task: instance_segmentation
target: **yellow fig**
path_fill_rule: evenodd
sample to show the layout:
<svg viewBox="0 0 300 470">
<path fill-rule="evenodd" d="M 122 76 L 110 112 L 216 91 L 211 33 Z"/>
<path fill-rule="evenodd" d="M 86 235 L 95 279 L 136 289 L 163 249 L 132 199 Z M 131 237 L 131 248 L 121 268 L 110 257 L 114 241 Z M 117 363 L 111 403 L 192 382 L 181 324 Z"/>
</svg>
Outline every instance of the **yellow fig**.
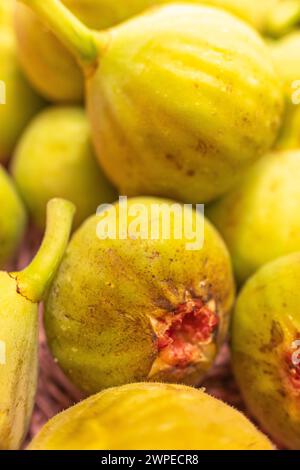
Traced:
<svg viewBox="0 0 300 470">
<path fill-rule="evenodd" d="M 32 89 L 20 68 L 17 58 L 16 45 L 14 36 L 11 28 L 0 24 L 0 162 L 6 162 L 11 155 L 18 139 L 26 125 L 33 116 L 42 106 L 43 102 L 39 96 Z"/>
<path fill-rule="evenodd" d="M 182 217 L 183 206 L 169 201 L 149 198 L 135 198 L 107 208 L 98 215 L 88 219 L 73 237 L 46 301 L 45 312 L 45 324 L 49 346 L 55 358 L 73 382 L 88 393 L 93 393 L 108 387 L 138 381 L 156 380 L 198 384 L 211 366 L 226 335 L 229 317 L 234 299 L 234 286 L 230 261 L 226 247 L 216 231 L 199 213 L 188 207 Z M 187 228 L 190 223 L 198 234 L 192 244 L 193 234 L 182 230 L 185 219 Z"/>
<path fill-rule="evenodd" d="M 261 268 L 247 283 L 242 291 L 238 300 L 233 320 L 232 331 L 232 357 L 235 374 L 248 408 L 262 427 L 279 444 L 290 449 L 300 449 L 300 336 L 300 316 L 299 312 L 300 298 L 299 290 L 300 276 L 300 253 L 295 253 L 288 256 L 274 261 Z"/>
<path fill-rule="evenodd" d="M 32 121 L 22 136 L 19 142 L 13 158 L 11 168 L 13 176 L 21 195 L 37 227 L 43 228 L 44 224 L 47 201 L 55 197 L 61 197 L 73 202 L 76 207 L 74 226 L 76 228 L 89 216 L 96 213 L 98 205 L 116 200 L 116 192 L 103 174 L 97 163 L 91 141 L 89 124 L 83 109 L 75 107 L 52 107 L 45 110 Z"/>
<path fill-rule="evenodd" d="M 47 228 L 44 240 L 38 253 L 30 265 L 19 273 L 0 272 L 0 450 L 15 449 L 19 448 L 26 434 L 31 416 L 35 396 L 37 376 L 38 322 L 38 306 L 50 284 L 61 259 L 69 237 L 74 209 L 72 204 L 64 200 L 54 199 L 48 204 Z"/>
<path fill-rule="evenodd" d="M 243 283 L 249 276 L 266 263 L 284 255 L 300 250 L 300 215 L 299 211 L 300 199 L 300 188 L 299 184 L 300 172 L 300 150 L 275 152 L 266 156 L 252 168 L 236 188 L 208 208 L 207 215 L 223 236 L 231 254 L 236 275 L 239 284 Z"/>
<path fill-rule="evenodd" d="M 86 27 L 58 0 L 25 0 L 69 48 L 82 65 L 86 75 L 87 103 L 93 137 L 99 160 L 106 173 L 122 194 L 133 196 L 142 194 L 162 196 L 189 202 L 207 202 L 224 193 L 256 159 L 272 145 L 280 125 L 283 106 L 282 90 L 267 48 L 255 31 L 233 16 L 219 9 L 192 5 L 172 5 L 154 9 L 111 30 L 96 33 Z"/>
<path fill-rule="evenodd" d="M 45 28 L 34 13 L 26 6 L 18 5 L 16 12 L 16 29 L 19 45 L 20 59 L 29 79 L 38 91 L 47 98 L 56 102 L 77 102 L 82 100 L 84 87 L 82 74 L 78 65 L 59 40 Z M 114 26 L 153 6 L 173 2 L 169 0 L 62 0 L 63 4 L 67 6 L 83 23 L 90 27 L 98 30 Z M 246 20 L 259 30 L 264 31 L 269 12 L 276 6 L 279 0 L 183 0 L 185 2 L 199 4 L 206 4 L 223 8 Z"/>
<path fill-rule="evenodd" d="M 3 267 L 8 260 L 14 255 L 24 234 L 27 218 L 24 206 L 10 178 L 2 166 L 0 166 L 0 205 L 1 209 L 0 218 L 0 267 Z"/>
<path fill-rule="evenodd" d="M 271 442 L 250 423 L 242 414 L 218 400 L 206 394 L 202 391 L 183 386 L 154 383 L 135 384 L 107 390 L 86 400 L 56 416 L 45 425 L 29 446 L 29 450 L 192 450 L 273 450 Z"/>
</svg>

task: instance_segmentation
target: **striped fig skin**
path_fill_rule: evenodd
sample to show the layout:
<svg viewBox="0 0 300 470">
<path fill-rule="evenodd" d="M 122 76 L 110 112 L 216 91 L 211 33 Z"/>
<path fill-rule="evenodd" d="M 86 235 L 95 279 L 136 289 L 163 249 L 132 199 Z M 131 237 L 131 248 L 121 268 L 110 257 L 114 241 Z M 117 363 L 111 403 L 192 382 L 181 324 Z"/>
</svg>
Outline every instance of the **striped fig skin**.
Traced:
<svg viewBox="0 0 300 470">
<path fill-rule="evenodd" d="M 248 166 L 269 149 L 275 139 L 281 120 L 283 105 L 282 87 L 271 62 L 268 50 L 255 32 L 245 24 L 227 13 L 217 9 L 190 5 L 173 5 L 155 9 L 110 31 L 106 50 L 95 73 L 91 73 L 87 80 L 88 108 L 93 130 L 93 136 L 100 162 L 108 175 L 121 192 L 129 196 L 147 194 L 169 197 L 189 202 L 206 202 L 212 200 L 226 191 Z"/>
</svg>

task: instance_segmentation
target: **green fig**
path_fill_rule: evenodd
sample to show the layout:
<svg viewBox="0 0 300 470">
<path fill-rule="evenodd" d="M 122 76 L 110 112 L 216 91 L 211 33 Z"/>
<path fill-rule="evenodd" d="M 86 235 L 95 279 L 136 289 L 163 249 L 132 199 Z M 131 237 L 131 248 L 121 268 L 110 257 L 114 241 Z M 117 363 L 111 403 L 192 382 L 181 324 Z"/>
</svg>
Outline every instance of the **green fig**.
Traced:
<svg viewBox="0 0 300 470">
<path fill-rule="evenodd" d="M 181 205 L 164 200 L 148 198 L 136 198 L 111 206 L 90 219 L 75 233 L 47 298 L 45 309 L 45 324 L 49 346 L 56 360 L 75 384 L 88 393 L 93 393 L 108 387 L 138 381 L 156 380 L 198 384 L 211 366 L 226 335 L 229 315 L 234 299 L 234 286 L 230 260 L 226 247 L 216 231 L 198 212 L 187 206 L 186 216 L 199 235 L 203 232 L 203 244 L 188 245 L 193 236 L 181 231 Z M 135 224 L 142 226 L 141 234 L 135 235 Z"/>
<path fill-rule="evenodd" d="M 88 216 L 95 214 L 98 206 L 103 203 L 110 203 L 116 199 L 116 193 L 101 171 L 95 157 L 90 137 L 90 128 L 84 110 L 78 107 L 52 107 L 39 114 L 27 128 L 18 145 L 12 161 L 11 170 L 16 183 L 34 221 L 38 227 L 43 228 L 47 201 L 54 197 L 61 197 L 69 200 L 75 204 L 77 210 L 73 227 L 78 227 Z"/>
<path fill-rule="evenodd" d="M 40 250 L 30 265 L 19 273 L 0 272 L 0 450 L 15 449 L 19 448 L 27 431 L 34 403 L 37 377 L 38 321 L 38 304 L 42 299 L 60 262 L 69 237 L 74 208 L 72 204 L 63 200 L 55 199 L 48 204 L 47 230 Z"/>
<path fill-rule="evenodd" d="M 140 383 L 106 390 L 61 413 L 48 422 L 30 444 L 29 450 L 170 450 L 272 450 L 273 446 L 270 441 L 253 426 L 242 414 L 220 401 L 199 390 L 183 386 L 154 383 Z"/>
<path fill-rule="evenodd" d="M 41 109 L 43 102 L 39 96 L 34 92 L 25 78 L 19 66 L 17 58 L 15 39 L 10 29 L 4 26 L 0 27 L 0 130 L 0 162 L 5 162 L 11 155 L 19 137 L 29 121 L 38 110 Z"/>
<path fill-rule="evenodd" d="M 264 19 L 264 32 L 270 36 L 277 38 L 284 36 L 299 27 L 300 23 L 300 4 L 299 0 L 278 0 L 274 4 L 269 6 L 266 17 Z M 264 1 L 259 3 L 265 3 Z"/>
<path fill-rule="evenodd" d="M 26 4 L 32 6 L 65 43 L 81 63 L 86 75 L 87 103 L 93 137 L 99 160 L 106 173 L 122 194 L 133 196 L 142 194 L 169 197 L 186 202 L 207 202 L 224 193 L 245 170 L 252 163 L 272 145 L 280 125 L 283 106 L 282 90 L 266 46 L 250 27 L 226 12 L 213 8 L 191 5 L 172 5 L 154 9 L 147 13 L 111 30 L 97 33 L 87 28 L 57 0 L 23 0 Z"/>
<path fill-rule="evenodd" d="M 300 253 L 295 253 L 286 257 L 278 259 L 264 266 L 249 280 L 242 291 L 238 300 L 232 326 L 232 356 L 235 375 L 247 405 L 250 411 L 261 425 L 276 442 L 290 449 L 300 449 L 300 323 L 300 296 L 299 292 L 300 274 Z"/>
<path fill-rule="evenodd" d="M 296 31 L 286 36 L 280 40 L 271 43 L 271 52 L 279 74 L 282 78 L 284 85 L 287 98 L 290 104 L 300 105 L 300 32 Z M 300 7 L 300 1 L 299 3 L 299 9 Z"/>
<path fill-rule="evenodd" d="M 300 201 L 300 150 L 276 152 L 266 156 L 251 169 L 237 187 L 207 209 L 206 214 L 223 236 L 231 254 L 238 283 L 242 284 L 249 276 L 266 263 L 280 257 L 296 251 L 300 251 L 300 215 L 299 211 Z"/>
<path fill-rule="evenodd" d="M 0 166 L 0 204 L 1 208 L 0 219 L 0 267 L 3 267 L 8 260 L 14 255 L 24 234 L 26 223 L 26 213 L 22 202 L 14 187 L 13 183 L 2 166 Z"/>
<path fill-rule="evenodd" d="M 38 91 L 49 100 L 61 103 L 81 101 L 83 97 L 84 81 L 79 66 L 57 38 L 46 29 L 36 15 L 28 7 L 18 4 L 16 12 L 16 29 L 19 46 L 20 59 L 29 79 Z M 172 2 L 169 0 L 62 0 L 63 4 L 67 6 L 81 21 L 89 27 L 98 30 L 112 27 L 153 6 Z M 206 4 L 223 8 L 233 13 L 252 24 L 260 30 L 264 30 L 266 19 L 270 10 L 276 6 L 279 0 L 261 0 L 183 0 L 182 2 L 201 4 Z"/>
</svg>

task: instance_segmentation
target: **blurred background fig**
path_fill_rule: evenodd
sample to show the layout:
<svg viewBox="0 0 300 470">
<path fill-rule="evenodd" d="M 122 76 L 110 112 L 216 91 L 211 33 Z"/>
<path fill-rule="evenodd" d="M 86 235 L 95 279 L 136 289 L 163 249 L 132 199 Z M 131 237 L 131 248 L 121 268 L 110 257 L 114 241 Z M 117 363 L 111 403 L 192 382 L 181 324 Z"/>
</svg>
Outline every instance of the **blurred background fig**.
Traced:
<svg viewBox="0 0 300 470">
<path fill-rule="evenodd" d="M 10 9 L 8 9 L 8 13 L 0 17 L 0 115 L 0 162 L 3 163 L 9 159 L 22 132 L 29 121 L 42 106 L 43 102 L 41 99 L 31 87 L 20 68 L 17 57 L 16 44 L 12 26 L 9 20 Z"/>
<path fill-rule="evenodd" d="M 32 11 L 24 5 L 18 4 L 16 11 L 16 30 L 18 39 L 20 59 L 28 78 L 37 90 L 46 98 L 57 103 L 75 103 L 83 100 L 84 90 L 84 81 L 81 70 L 75 60 L 59 40 L 49 31 Z M 63 4 L 67 6 L 81 21 L 89 27 L 98 30 L 110 28 L 151 7 L 172 2 L 169 0 L 62 0 Z M 259 30 L 264 31 L 266 19 L 271 9 L 278 5 L 278 0 L 188 0 L 188 3 L 206 4 L 223 8 L 246 20 Z"/>
<path fill-rule="evenodd" d="M 1 349 L 0 372 L 0 450 L 7 450 L 19 449 L 26 434 L 30 421 L 34 403 L 37 381 L 38 360 L 37 356 L 38 344 L 38 304 L 43 298 L 53 278 L 55 272 L 60 262 L 69 237 L 75 207 L 67 201 L 55 199 L 49 202 L 47 217 L 47 228 L 43 242 L 37 254 L 29 266 L 19 272 L 0 272 L 0 343 Z"/>
<path fill-rule="evenodd" d="M 87 104 L 92 130 L 93 139 L 99 160 L 105 172 L 121 193 L 129 196 L 146 195 L 168 197 L 190 203 L 211 201 L 228 190 L 247 168 L 272 146 L 281 122 L 283 107 L 282 89 L 271 60 L 269 50 L 255 31 L 233 16 L 219 9 L 192 5 L 171 5 L 155 9 L 109 31 L 96 33 L 83 25 L 58 0 L 23 0 L 36 11 L 78 59 L 86 73 Z"/>
<path fill-rule="evenodd" d="M 3 167 L 0 165 L 0 205 L 1 209 L 0 218 L 0 268 L 3 268 L 6 263 L 11 259 L 16 252 L 23 237 L 25 231 L 27 218 L 24 206 L 13 183 Z"/>
<path fill-rule="evenodd" d="M 242 284 L 249 276 L 266 263 L 284 255 L 300 250 L 300 215 L 299 211 L 300 201 L 300 188 L 299 184 L 300 172 L 300 150 L 289 150 L 291 151 L 274 152 L 266 156 L 257 163 L 240 182 L 237 187 L 207 209 L 206 214 L 223 236 L 231 254 L 238 283 Z"/>
<path fill-rule="evenodd" d="M 248 282 L 240 294 L 233 319 L 232 332 L 232 353 L 234 372 L 244 398 L 249 409 L 260 425 L 278 444 L 290 449 L 300 449 L 300 332 L 300 296 L 299 292 L 300 276 L 300 253 L 295 253 L 288 256 L 274 261 L 261 268 Z"/>
<path fill-rule="evenodd" d="M 86 400 L 53 418 L 44 427 L 29 446 L 30 450 L 166 450 L 170 449 L 177 450 L 273 450 L 271 442 L 252 425 L 242 414 L 225 404 L 199 390 L 177 385 L 165 385 L 157 383 L 135 384 L 107 390 Z M 119 425 L 116 433 L 116 421 Z"/>
<path fill-rule="evenodd" d="M 190 247 L 191 237 L 180 231 L 182 206 L 165 200 L 146 198 L 135 198 L 112 206 L 86 221 L 73 237 L 47 299 L 45 310 L 45 324 L 48 342 L 54 357 L 71 380 L 80 388 L 89 393 L 97 392 L 108 387 L 134 382 L 158 380 L 198 385 L 213 363 L 218 351 L 226 336 L 229 318 L 235 295 L 230 259 L 224 243 L 216 231 L 203 217 L 201 213 L 188 208 L 186 216 L 199 233 L 203 232 L 203 244 Z M 170 223 L 169 237 L 165 237 L 164 232 L 168 219 Z"/>
<path fill-rule="evenodd" d="M 12 174 L 23 199 L 35 224 L 40 228 L 44 227 L 47 201 L 52 198 L 59 197 L 67 199 L 74 203 L 76 208 L 74 227 L 78 227 L 85 219 L 96 212 L 98 205 L 115 201 L 117 197 L 116 192 L 103 174 L 97 163 L 91 141 L 89 124 L 84 111 L 79 107 L 57 107 L 48 108 L 39 114 L 26 129 L 19 142 L 13 158 L 11 168 Z"/>
</svg>

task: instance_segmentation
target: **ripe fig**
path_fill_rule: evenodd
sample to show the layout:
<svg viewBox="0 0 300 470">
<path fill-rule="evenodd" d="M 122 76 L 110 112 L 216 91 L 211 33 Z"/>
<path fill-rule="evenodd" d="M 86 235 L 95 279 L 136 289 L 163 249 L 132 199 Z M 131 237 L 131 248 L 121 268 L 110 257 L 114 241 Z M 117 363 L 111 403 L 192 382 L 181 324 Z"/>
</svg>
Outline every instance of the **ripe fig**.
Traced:
<svg viewBox="0 0 300 470">
<path fill-rule="evenodd" d="M 241 284 L 260 267 L 270 261 L 293 252 L 300 250 L 300 217 L 298 208 L 300 204 L 300 189 L 299 185 L 300 171 L 300 150 L 276 152 L 266 156 L 253 167 L 234 190 L 208 208 L 207 213 L 209 218 L 215 225 L 223 236 L 231 254 L 238 283 Z"/>
<path fill-rule="evenodd" d="M 233 320 L 232 333 L 232 350 L 234 371 L 245 400 L 251 412 L 262 426 L 274 439 L 278 443 L 290 449 L 300 449 L 300 339 L 300 317 L 299 312 L 300 296 L 299 292 L 300 274 L 300 253 L 295 253 L 286 257 L 278 259 L 264 266 L 250 279 L 242 291 L 238 300 Z"/>
<path fill-rule="evenodd" d="M 90 137 L 90 129 L 84 110 L 78 107 L 52 107 L 44 111 L 33 120 L 20 140 L 12 161 L 12 173 L 22 196 L 36 225 L 43 228 L 47 201 L 55 197 L 60 197 L 70 200 L 77 207 L 74 226 L 78 227 L 87 217 L 95 213 L 99 204 L 112 202 L 117 198 L 116 193 L 103 174 L 96 160 Z"/>
<path fill-rule="evenodd" d="M 272 450 L 273 446 L 268 439 L 255 428 L 242 414 L 220 401 L 199 390 L 183 386 L 154 383 L 140 383 L 106 390 L 61 413 L 48 422 L 28 447 L 32 450 L 150 450 L 190 450 Z"/>
<path fill-rule="evenodd" d="M 40 250 L 30 265 L 19 273 L 0 272 L 0 449 L 5 450 L 19 448 L 27 430 L 33 407 L 36 388 L 37 372 L 37 358 L 38 340 L 37 336 L 38 322 L 38 304 L 42 299 L 48 287 L 59 264 L 68 240 L 74 208 L 72 204 L 66 201 L 56 199 L 49 202 L 48 211 L 47 230 Z"/>
<path fill-rule="evenodd" d="M 142 194 L 168 197 L 189 202 L 208 202 L 226 191 L 249 165 L 268 149 L 274 141 L 281 119 L 283 104 L 282 90 L 267 48 L 255 31 L 233 16 L 219 9 L 192 5 L 172 5 L 154 9 L 147 13 L 111 30 L 97 33 L 85 27 L 58 0 L 23 0 L 41 16 L 79 60 L 86 74 L 87 102 L 93 137 L 99 160 L 108 176 L 122 194 L 133 196 Z"/>
<path fill-rule="evenodd" d="M 19 66 L 16 53 L 16 48 L 15 39 L 11 29 L 6 26 L 0 26 L 0 130 L 0 162 L 5 162 L 11 155 L 18 139 L 24 128 L 36 112 L 41 108 L 43 103 L 40 97 L 34 92 L 25 78 Z"/>
<path fill-rule="evenodd" d="M 10 178 L 2 166 L 0 166 L 0 205 L 1 209 L 0 218 L 0 267 L 3 267 L 8 260 L 13 256 L 24 234 L 26 223 L 26 213 L 22 202 Z"/>
<path fill-rule="evenodd" d="M 181 224 L 180 213 L 182 206 L 168 201 L 149 198 L 136 198 L 128 201 L 128 210 L 122 202 L 91 218 L 76 232 L 69 246 L 46 302 L 45 323 L 49 345 L 55 358 L 72 381 L 86 392 L 93 393 L 108 387 L 138 381 L 157 380 L 198 384 L 211 365 L 226 335 L 229 315 L 234 299 L 234 287 L 230 260 L 226 247 L 216 231 L 198 212 L 188 207 L 186 216 L 198 230 L 202 227 L 204 232 L 203 245 L 189 249 L 190 236 L 174 230 Z M 102 223 L 118 228 L 105 238 L 97 232 Z M 136 236 L 134 229 L 136 223 L 150 230 L 147 236 Z M 166 237 L 163 230 L 170 219 L 170 235 Z M 139 213 L 137 223 L 133 215 Z"/>
<path fill-rule="evenodd" d="M 36 15 L 28 7 L 18 4 L 16 12 L 16 30 L 18 39 L 20 59 L 28 78 L 39 92 L 48 99 L 61 103 L 81 101 L 83 97 L 84 83 L 83 77 L 79 67 L 75 60 L 67 51 L 59 40 L 45 28 Z M 63 4 L 67 6 L 81 21 L 89 27 L 98 30 L 109 28 L 116 25 L 145 10 L 150 7 L 166 3 L 172 3 L 170 0 L 62 0 Z M 260 30 L 264 30 L 266 21 L 269 11 L 276 6 L 279 0 L 266 0 L 262 1 L 246 0 L 183 0 L 182 3 L 206 4 L 223 8 L 248 21 Z"/>
</svg>

